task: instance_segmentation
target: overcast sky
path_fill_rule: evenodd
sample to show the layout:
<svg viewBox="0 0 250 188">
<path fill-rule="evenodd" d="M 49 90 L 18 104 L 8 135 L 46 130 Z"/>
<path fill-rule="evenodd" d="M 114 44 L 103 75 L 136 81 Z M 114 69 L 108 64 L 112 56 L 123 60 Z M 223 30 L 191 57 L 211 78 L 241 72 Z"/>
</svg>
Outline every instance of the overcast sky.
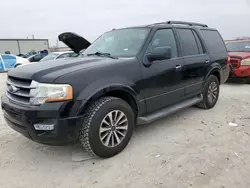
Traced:
<svg viewBox="0 0 250 188">
<path fill-rule="evenodd" d="M 51 46 L 55 44 L 57 37 L 61 32 L 70 31 L 75 32 L 83 36 L 88 40 L 92 41 L 101 34 L 106 31 L 115 28 L 152 23 L 170 20 L 177 20 L 199 22 L 204 23 L 219 30 L 225 40 L 241 36 L 250 36 L 250 0 L 123 0 L 43 0 L 39 1 L 35 0 L 1 0 L 0 10 L 1 25 L 0 38 L 32 38 L 32 33 L 37 38 L 49 38 Z"/>
</svg>

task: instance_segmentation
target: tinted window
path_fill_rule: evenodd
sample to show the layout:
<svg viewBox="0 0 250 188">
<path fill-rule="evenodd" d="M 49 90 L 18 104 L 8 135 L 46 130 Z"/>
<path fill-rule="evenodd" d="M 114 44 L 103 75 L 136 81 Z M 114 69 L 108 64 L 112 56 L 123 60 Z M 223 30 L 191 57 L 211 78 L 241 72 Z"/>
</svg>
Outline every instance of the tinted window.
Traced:
<svg viewBox="0 0 250 188">
<path fill-rule="evenodd" d="M 79 55 L 76 53 L 72 52 L 70 55 L 70 57 L 77 57 Z"/>
<path fill-rule="evenodd" d="M 226 49 L 225 44 L 223 40 L 219 34 L 218 31 L 212 30 L 201 30 L 201 35 L 205 42 L 211 54 L 212 53 L 222 53 L 226 52 Z"/>
<path fill-rule="evenodd" d="M 200 54 L 204 54 L 205 52 L 204 48 L 200 39 L 200 38 L 194 30 L 193 33 L 195 37 L 199 50 Z"/>
<path fill-rule="evenodd" d="M 199 50 L 197 45 L 196 40 L 192 31 L 193 30 L 187 29 L 177 29 L 179 33 L 180 36 L 180 40 L 183 52 L 183 56 L 195 55 L 199 54 Z"/>
<path fill-rule="evenodd" d="M 40 61 L 44 56 L 43 54 L 37 54 L 29 57 L 29 61 L 34 62 Z"/>
<path fill-rule="evenodd" d="M 156 32 L 152 40 L 151 47 L 150 45 L 150 50 L 157 47 L 171 47 L 172 51 L 172 57 L 177 57 L 177 47 L 175 37 L 173 32 L 172 29 L 163 29 L 156 31 Z"/>
<path fill-rule="evenodd" d="M 57 57 L 56 59 L 65 58 L 70 57 L 71 54 L 70 53 L 67 53 L 63 54 Z"/>
<path fill-rule="evenodd" d="M 43 55 L 41 54 L 37 54 L 39 55 L 34 56 L 34 60 L 38 60 L 39 61 L 42 57 L 43 59 Z"/>
</svg>

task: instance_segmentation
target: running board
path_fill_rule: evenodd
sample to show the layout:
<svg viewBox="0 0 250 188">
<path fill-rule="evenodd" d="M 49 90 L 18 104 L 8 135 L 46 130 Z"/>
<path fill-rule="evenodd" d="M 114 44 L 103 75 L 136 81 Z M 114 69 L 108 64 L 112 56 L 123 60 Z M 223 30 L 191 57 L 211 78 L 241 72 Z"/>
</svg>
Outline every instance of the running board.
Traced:
<svg viewBox="0 0 250 188">
<path fill-rule="evenodd" d="M 142 117 L 138 117 L 137 120 L 137 125 L 146 124 L 147 124 L 156 120 L 160 119 L 177 111 L 181 109 L 189 107 L 194 105 L 202 101 L 203 100 L 203 96 L 201 95 L 184 101 L 183 101 L 174 105 L 160 110 L 148 115 Z"/>
</svg>

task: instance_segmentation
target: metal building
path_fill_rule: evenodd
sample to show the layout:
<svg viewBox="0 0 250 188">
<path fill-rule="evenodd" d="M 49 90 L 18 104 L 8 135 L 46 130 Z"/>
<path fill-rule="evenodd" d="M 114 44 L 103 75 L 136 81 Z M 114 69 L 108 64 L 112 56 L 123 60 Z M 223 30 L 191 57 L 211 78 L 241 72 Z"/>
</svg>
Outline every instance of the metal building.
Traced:
<svg viewBox="0 0 250 188">
<path fill-rule="evenodd" d="M 17 55 L 18 54 L 24 54 L 28 52 L 34 51 L 49 50 L 49 43 L 48 39 L 0 39 L 0 54 L 3 53 L 8 53 Z"/>
</svg>

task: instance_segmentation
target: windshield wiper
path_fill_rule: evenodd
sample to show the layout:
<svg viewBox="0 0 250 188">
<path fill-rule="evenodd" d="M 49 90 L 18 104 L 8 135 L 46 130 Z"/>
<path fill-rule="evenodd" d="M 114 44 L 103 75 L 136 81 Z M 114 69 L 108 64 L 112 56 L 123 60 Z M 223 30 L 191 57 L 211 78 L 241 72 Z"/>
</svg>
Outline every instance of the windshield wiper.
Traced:
<svg viewBox="0 0 250 188">
<path fill-rule="evenodd" d="M 88 54 L 86 55 L 89 56 L 94 56 L 92 55 L 101 56 L 108 57 L 114 59 L 119 59 L 116 57 L 114 57 L 110 55 L 112 54 L 108 53 L 94 52 L 96 53 Z"/>
</svg>

